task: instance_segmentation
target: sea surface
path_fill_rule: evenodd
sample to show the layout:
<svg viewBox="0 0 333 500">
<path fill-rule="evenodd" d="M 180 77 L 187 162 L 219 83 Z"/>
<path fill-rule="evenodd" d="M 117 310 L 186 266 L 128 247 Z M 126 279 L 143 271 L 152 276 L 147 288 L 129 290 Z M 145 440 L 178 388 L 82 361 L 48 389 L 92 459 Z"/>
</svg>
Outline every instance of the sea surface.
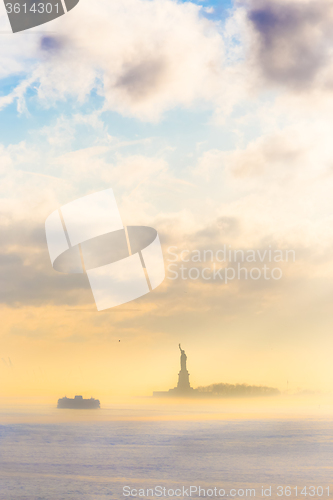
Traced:
<svg viewBox="0 0 333 500">
<path fill-rule="evenodd" d="M 241 413 L 220 413 L 214 408 L 203 412 L 194 407 L 172 405 L 162 409 L 158 407 L 118 406 L 97 410 L 83 411 L 77 410 L 57 410 L 50 406 L 30 409 L 0 409 L 0 500 L 92 500 L 134 498 L 275 498 L 333 498 L 333 424 L 330 415 L 305 416 L 275 415 L 257 416 L 254 411 L 248 415 Z"/>
</svg>

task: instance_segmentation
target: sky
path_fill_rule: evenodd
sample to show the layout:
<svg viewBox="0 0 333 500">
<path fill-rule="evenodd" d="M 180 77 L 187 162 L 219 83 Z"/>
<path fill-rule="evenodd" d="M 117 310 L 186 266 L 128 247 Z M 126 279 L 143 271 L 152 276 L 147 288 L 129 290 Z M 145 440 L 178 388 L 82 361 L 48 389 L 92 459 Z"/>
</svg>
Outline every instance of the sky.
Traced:
<svg viewBox="0 0 333 500">
<path fill-rule="evenodd" d="M 179 342 L 186 351 L 192 387 L 222 382 L 272 386 L 284 391 L 329 393 L 333 391 L 332 332 L 333 263 L 332 259 L 333 115 L 333 1 L 270 0 L 179 2 L 171 0 L 100 0 L 93 2 L 82 0 L 68 14 L 37 28 L 12 34 L 3 3 L 0 7 L 0 304 L 2 321 L 0 331 L 0 397 L 73 396 L 77 394 L 99 397 L 150 395 L 154 390 L 166 390 L 176 385 L 179 368 Z M 45 218 L 67 202 L 112 187 L 124 224 L 154 226 L 161 240 L 167 277 L 155 291 L 126 304 L 98 313 L 86 275 L 58 274 L 51 266 L 44 230 Z M 217 251 L 225 249 L 256 253 L 256 261 L 243 263 L 248 272 L 265 264 L 279 279 L 260 277 L 225 280 L 204 278 L 202 270 L 230 267 L 236 271 L 238 263 L 219 262 Z M 196 268 L 197 279 L 172 279 L 181 265 Z M 205 262 L 202 256 L 210 249 L 214 261 Z M 202 262 L 182 262 L 195 254 Z"/>
</svg>

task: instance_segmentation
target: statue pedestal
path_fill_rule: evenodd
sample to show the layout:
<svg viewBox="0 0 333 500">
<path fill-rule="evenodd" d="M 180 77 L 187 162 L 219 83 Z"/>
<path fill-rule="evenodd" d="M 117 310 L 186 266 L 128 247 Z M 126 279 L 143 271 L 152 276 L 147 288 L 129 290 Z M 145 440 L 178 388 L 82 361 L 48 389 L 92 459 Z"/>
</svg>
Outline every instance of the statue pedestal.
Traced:
<svg viewBox="0 0 333 500">
<path fill-rule="evenodd" d="M 191 388 L 189 380 L 189 374 L 187 370 L 182 369 L 179 373 L 178 375 L 178 379 L 177 390 L 181 391 L 182 392 L 187 392 L 191 390 Z"/>
</svg>

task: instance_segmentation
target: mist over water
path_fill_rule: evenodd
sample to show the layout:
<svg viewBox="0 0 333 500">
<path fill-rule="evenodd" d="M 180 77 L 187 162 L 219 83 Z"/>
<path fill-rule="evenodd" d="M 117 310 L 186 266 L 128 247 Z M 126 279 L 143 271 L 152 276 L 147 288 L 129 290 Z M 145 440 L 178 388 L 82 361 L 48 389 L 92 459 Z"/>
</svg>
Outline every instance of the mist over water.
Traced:
<svg viewBox="0 0 333 500">
<path fill-rule="evenodd" d="M 123 486 L 145 490 L 159 486 L 172 489 L 194 486 L 205 488 L 224 488 L 228 494 L 231 488 L 255 488 L 256 498 L 262 498 L 261 487 L 272 487 L 272 498 L 277 498 L 276 489 L 278 485 L 328 487 L 332 478 L 333 431 L 330 418 L 312 414 L 294 418 L 291 413 L 278 416 L 268 412 L 266 418 L 254 412 L 245 414 L 236 403 L 222 406 L 207 405 L 204 409 L 196 404 L 146 404 L 116 405 L 96 411 L 57 411 L 52 407 L 4 409 L 0 412 L 0 500 L 123 499 Z M 192 498 L 199 498 L 198 494 L 192 494 Z M 296 498 L 293 490 L 290 498 Z"/>
</svg>

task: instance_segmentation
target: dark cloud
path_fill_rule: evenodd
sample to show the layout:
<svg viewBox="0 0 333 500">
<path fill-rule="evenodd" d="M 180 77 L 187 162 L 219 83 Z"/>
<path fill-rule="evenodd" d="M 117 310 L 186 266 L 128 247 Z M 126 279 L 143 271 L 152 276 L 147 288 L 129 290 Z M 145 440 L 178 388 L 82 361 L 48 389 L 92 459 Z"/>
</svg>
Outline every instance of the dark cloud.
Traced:
<svg viewBox="0 0 333 500">
<path fill-rule="evenodd" d="M 146 300 L 151 300 L 160 305 L 167 303 L 178 307 L 181 299 L 183 303 L 185 297 L 197 304 L 199 291 L 195 288 L 197 283 L 203 284 L 207 287 L 202 289 L 203 304 L 209 302 L 211 308 L 221 307 L 219 293 L 209 291 L 211 285 L 218 287 L 222 294 L 225 289 L 224 305 L 228 304 L 228 310 L 239 309 L 241 300 L 250 305 L 270 290 L 280 292 L 293 286 L 300 287 L 304 276 L 290 277 L 287 271 L 295 265 L 291 262 L 269 262 L 267 248 L 278 249 L 278 244 L 270 236 L 256 248 L 256 262 L 242 263 L 242 268 L 247 268 L 249 273 L 252 268 L 262 268 L 265 263 L 271 268 L 279 267 L 283 268 L 283 279 L 276 281 L 272 279 L 266 281 L 263 276 L 259 280 L 245 279 L 245 270 L 241 274 L 241 279 L 235 279 L 226 287 L 219 277 L 208 281 L 203 278 L 201 272 L 210 262 L 210 253 L 205 257 L 204 251 L 211 250 L 214 255 L 226 245 L 226 251 L 238 249 L 232 238 L 241 232 L 240 222 L 236 217 L 222 216 L 200 231 L 187 235 L 187 241 L 182 244 L 169 236 L 170 232 L 161 233 L 166 270 L 174 258 L 167 249 L 173 245 L 177 245 L 177 249 L 172 251 L 179 255 L 182 250 L 198 250 L 203 258 L 201 262 L 184 262 L 187 277 L 190 268 L 194 267 L 200 270 L 200 277 L 196 280 L 181 280 L 179 265 L 175 269 L 179 274 L 179 278 L 170 280 L 174 275 L 167 271 L 166 287 L 161 287 L 156 294 L 148 295 L 137 301 L 138 308 Z M 11 307 L 56 305 L 67 305 L 71 307 L 86 305 L 95 310 L 95 305 L 87 276 L 83 274 L 64 274 L 54 271 L 49 258 L 43 222 L 38 225 L 12 222 L 1 228 L 2 237 L 0 245 L 0 304 L 5 304 Z M 296 261 L 311 262 L 314 257 L 308 249 L 309 254 L 302 254 L 302 248 L 297 248 L 296 253 Z M 231 288 L 236 293 L 240 286 L 244 298 L 231 294 Z M 217 268 L 223 267 L 225 263 L 217 261 L 214 256 Z M 237 262 L 229 263 L 229 267 L 237 268 Z M 245 257 L 247 249 L 243 248 Z"/>
<path fill-rule="evenodd" d="M 49 53 L 53 53 L 58 52 L 62 49 L 64 45 L 64 41 L 60 37 L 50 36 L 42 36 L 40 40 L 40 46 L 41 50 Z"/>
<path fill-rule="evenodd" d="M 89 285 L 86 275 L 68 275 L 57 273 L 53 270 L 47 254 L 40 253 L 34 257 L 20 254 L 12 255 L 0 254 L 0 303 L 15 307 L 19 307 L 23 305 L 44 305 L 49 303 L 56 304 L 69 304 L 69 305 L 93 302 Z"/>
<path fill-rule="evenodd" d="M 164 58 L 147 60 L 127 65 L 116 83 L 116 88 L 123 90 L 133 101 L 139 101 L 144 99 L 150 95 L 155 89 L 159 87 L 163 80 L 166 70 L 166 64 Z"/>
<path fill-rule="evenodd" d="M 332 44 L 332 2 L 284 2 L 273 0 L 251 0 L 247 16 L 249 21 L 257 36 L 253 56 L 262 73 L 269 81 L 280 84 L 284 84 L 298 88 L 307 87 L 313 83 L 320 71 L 329 60 L 329 55 Z"/>
<path fill-rule="evenodd" d="M 44 229 L 44 225 L 38 226 L 30 226 L 26 223 L 13 223 L 1 228 L 2 238 L 0 249 L 0 303 L 15 307 L 25 305 L 66 304 L 70 305 L 94 303 L 87 276 L 74 274 L 69 275 L 57 273 L 52 268 L 48 252 Z"/>
</svg>

